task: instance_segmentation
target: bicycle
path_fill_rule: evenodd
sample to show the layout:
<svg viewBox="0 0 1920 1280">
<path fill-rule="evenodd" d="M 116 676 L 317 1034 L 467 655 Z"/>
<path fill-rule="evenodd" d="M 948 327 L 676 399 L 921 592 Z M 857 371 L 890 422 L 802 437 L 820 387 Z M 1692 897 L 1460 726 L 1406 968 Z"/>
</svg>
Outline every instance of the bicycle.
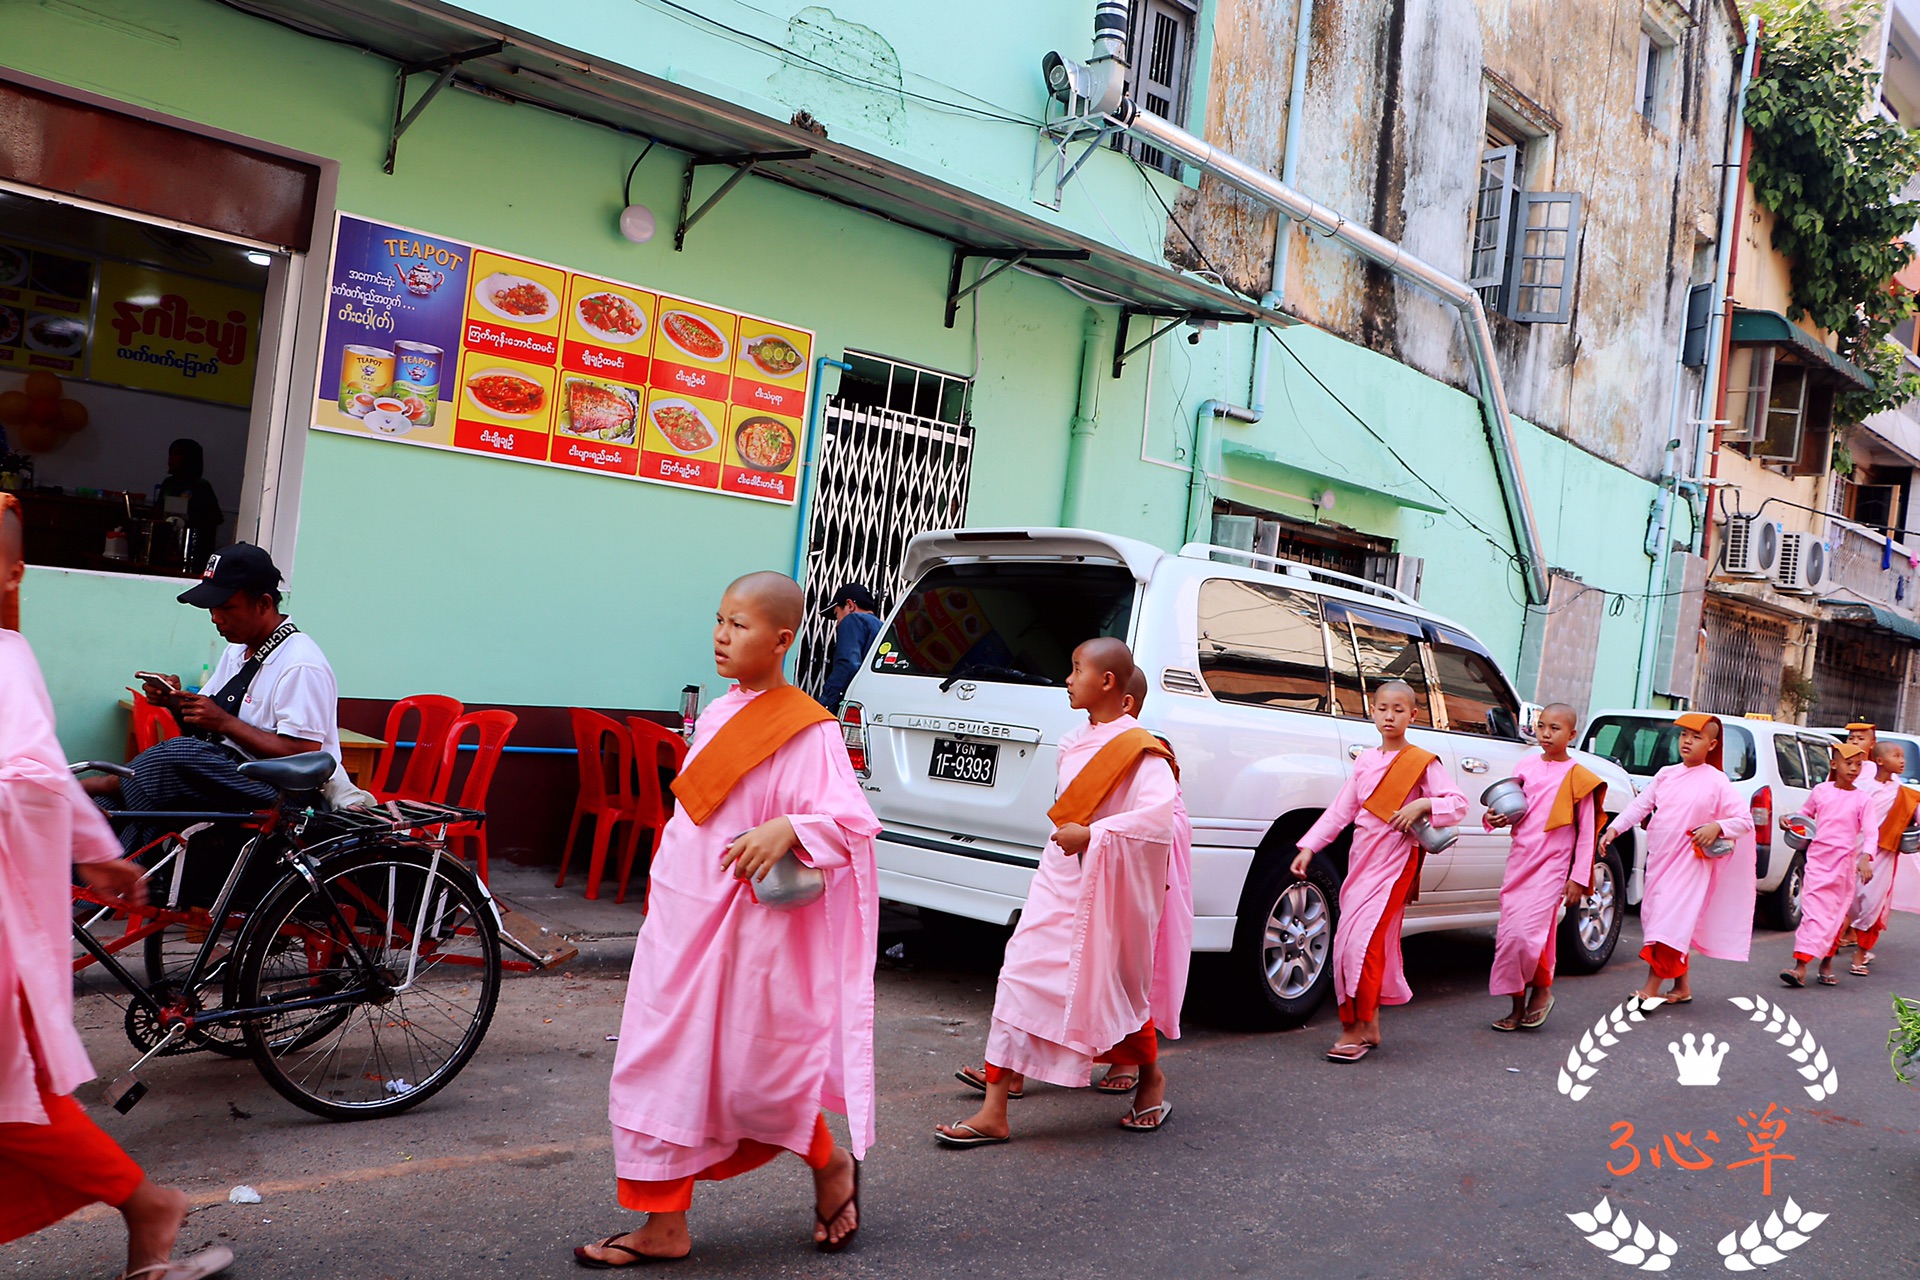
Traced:
<svg viewBox="0 0 1920 1280">
<path fill-rule="evenodd" d="M 468 867 L 444 848 L 447 825 L 485 819 L 478 811 L 416 801 L 392 801 L 375 808 L 330 810 L 318 806 L 318 791 L 336 766 L 332 756 L 319 752 L 241 764 L 240 773 L 275 788 L 279 800 L 263 812 L 110 811 L 110 821 L 193 824 L 148 846 L 168 846 L 147 879 L 172 871 L 167 901 L 138 908 L 75 889 L 75 901 L 104 909 L 72 925 L 86 958 L 75 965 L 100 964 L 127 993 L 126 1034 L 143 1056 L 108 1088 L 108 1100 L 124 1114 L 147 1090 L 135 1073 L 154 1056 L 199 1050 L 251 1057 L 264 1079 L 287 1100 L 316 1115 L 343 1120 L 398 1114 L 427 1100 L 451 1081 L 475 1054 L 490 1025 L 502 977 L 502 938 L 537 962 L 543 959 L 502 933 L 492 896 Z M 221 825 L 251 831 L 209 909 L 181 908 L 178 897 L 189 834 Z M 136 941 L 143 943 L 149 982 L 140 983 L 116 956 Z M 279 872 L 255 904 L 239 901 L 239 885 L 273 867 Z M 91 929 L 110 910 L 129 922 L 122 936 L 102 942 Z M 128 775 L 125 767 L 88 761 L 73 768 Z"/>
</svg>

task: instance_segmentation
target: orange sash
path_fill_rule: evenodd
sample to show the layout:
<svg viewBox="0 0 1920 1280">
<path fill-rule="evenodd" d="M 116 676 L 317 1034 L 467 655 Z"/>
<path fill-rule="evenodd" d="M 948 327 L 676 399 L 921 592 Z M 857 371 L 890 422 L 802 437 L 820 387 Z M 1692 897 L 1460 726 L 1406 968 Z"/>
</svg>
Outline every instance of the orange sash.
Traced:
<svg viewBox="0 0 1920 1280">
<path fill-rule="evenodd" d="M 1389 821 L 1405 804 L 1429 765 L 1437 761 L 1439 757 L 1433 753 L 1409 744 L 1397 753 L 1387 771 L 1363 805 L 1365 810 L 1384 822 Z"/>
<path fill-rule="evenodd" d="M 1546 826 L 1547 831 L 1575 824 L 1575 810 L 1578 803 L 1589 795 L 1595 796 L 1596 827 L 1598 825 L 1597 816 L 1601 811 L 1604 801 L 1606 785 L 1599 777 L 1577 762 L 1569 771 L 1553 802 Z"/>
<path fill-rule="evenodd" d="M 815 724 L 833 721 L 834 715 L 795 686 L 785 685 L 764 692 L 731 718 L 677 776 L 671 786 L 677 801 L 696 825 L 705 823 L 745 775 L 768 759 L 797 734 Z"/>
<path fill-rule="evenodd" d="M 1920 809 L 1920 792 L 1911 787 L 1901 785 L 1886 819 L 1881 825 L 1878 835 L 1878 846 L 1882 849 L 1897 849 L 1901 836 L 1913 819 L 1916 809 Z"/>
<path fill-rule="evenodd" d="M 1071 823 L 1088 824 L 1113 789 L 1144 756 L 1157 756 L 1168 761 L 1178 780 L 1178 767 L 1171 749 L 1145 728 L 1137 727 L 1119 734 L 1102 747 L 1064 790 L 1047 814 L 1057 828 Z"/>
</svg>

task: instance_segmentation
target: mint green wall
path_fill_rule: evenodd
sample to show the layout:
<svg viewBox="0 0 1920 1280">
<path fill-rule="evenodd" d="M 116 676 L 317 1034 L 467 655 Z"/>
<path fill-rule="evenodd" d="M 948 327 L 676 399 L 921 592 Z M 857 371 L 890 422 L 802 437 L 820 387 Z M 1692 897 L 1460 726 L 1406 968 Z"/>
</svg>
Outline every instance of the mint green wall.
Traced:
<svg viewBox="0 0 1920 1280">
<path fill-rule="evenodd" d="M 670 233 L 635 247 L 612 228 L 636 141 L 542 111 L 448 91 L 403 138 L 396 175 L 381 174 L 394 77 L 390 64 L 198 1 L 89 0 L 88 7 L 14 6 L 0 60 L 18 70 L 338 161 L 339 208 L 814 327 L 822 354 L 866 349 L 976 378 L 970 524 L 1050 524 L 1058 521 L 1087 304 L 1052 282 L 1009 271 L 980 291 L 950 331 L 941 325 L 948 244 L 766 181 L 745 181 L 673 253 Z M 707 626 L 719 589 L 738 572 L 791 565 L 796 515 L 789 508 L 315 432 L 308 440 L 290 610 L 329 653 L 348 697 L 443 691 L 473 701 L 674 706 L 683 683 L 717 684 L 708 660 Z M 474 8 L 716 94 L 763 100 L 783 118 L 797 102 L 849 139 L 1045 217 L 1027 198 L 1034 132 L 903 105 L 888 117 L 812 75 L 798 87 L 774 61 L 629 0 L 471 0 Z M 1361 482 L 1338 490 L 1337 521 L 1390 537 L 1427 560 L 1426 601 L 1467 621 L 1510 665 L 1519 650 L 1521 609 L 1487 588 L 1505 559 L 1459 519 L 1405 509 L 1368 488 L 1409 486 L 1295 363 L 1277 354 L 1260 425 L 1220 424 L 1216 438 Z M 1245 403 L 1252 334 L 1236 327 L 1206 333 L 1195 346 L 1178 333 L 1132 358 L 1121 380 L 1099 377 L 1099 426 L 1087 449 L 1090 523 L 1172 547 L 1181 541 L 1194 408 L 1210 396 Z M 28 575 L 26 627 L 49 673 L 71 754 L 117 753 L 125 725 L 112 706 L 136 666 L 197 672 L 211 637 L 204 615 L 171 602 L 176 585 L 34 570 Z M 1302 327 L 1286 343 L 1446 496 L 1506 544 L 1506 526 L 1474 400 L 1381 357 Z M 1090 5 L 1020 6 L 1001 0 L 965 12 L 962 31 L 899 17 L 879 0 L 836 7 L 838 18 L 887 30 L 909 88 L 944 80 L 1021 113 L 1039 113 L 1037 57 L 1048 48 L 1083 51 Z M 1652 488 L 1527 428 L 1523 447 L 1552 561 L 1616 591 L 1645 589 L 1640 517 Z M 1059 217 L 1082 230 L 1157 256 L 1165 222 L 1132 166 L 1101 154 L 1076 192 Z M 1299 517 L 1310 509 L 1244 485 L 1308 494 L 1322 483 L 1285 467 L 1233 459 L 1230 494 Z M 1630 697 L 1634 643 L 1632 613 L 1608 621 L 1595 704 Z M 638 170 L 634 194 L 666 219 L 677 209 L 683 156 L 659 149 Z M 1612 525 L 1582 525 L 1562 495 L 1602 494 Z"/>
</svg>

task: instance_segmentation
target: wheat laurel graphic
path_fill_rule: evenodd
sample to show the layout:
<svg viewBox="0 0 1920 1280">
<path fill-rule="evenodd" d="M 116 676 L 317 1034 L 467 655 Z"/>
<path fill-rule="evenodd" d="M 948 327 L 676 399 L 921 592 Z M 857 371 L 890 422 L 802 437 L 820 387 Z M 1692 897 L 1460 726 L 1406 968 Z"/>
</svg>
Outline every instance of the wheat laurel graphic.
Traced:
<svg viewBox="0 0 1920 1280">
<path fill-rule="evenodd" d="M 1564 1215 L 1584 1234 L 1587 1242 L 1607 1252 L 1610 1259 L 1649 1272 L 1665 1271 L 1670 1267 L 1679 1247 L 1678 1243 L 1664 1232 L 1656 1232 L 1642 1221 L 1636 1224 L 1626 1212 L 1615 1210 L 1604 1196 L 1591 1213 L 1577 1212 Z"/>
<path fill-rule="evenodd" d="M 1784 1009 L 1760 996 L 1728 998 L 1734 1005 L 1751 1013 L 1751 1022 L 1765 1022 L 1764 1032 L 1775 1037 L 1777 1043 L 1788 1050 L 1788 1056 L 1796 1063 L 1799 1075 L 1808 1082 L 1803 1088 L 1815 1102 L 1824 1101 L 1837 1092 L 1837 1072 L 1830 1064 L 1824 1048 L 1818 1045 L 1813 1034 Z"/>
<path fill-rule="evenodd" d="M 1832 1215 L 1803 1211 L 1790 1196 L 1783 1210 L 1770 1213 L 1764 1224 L 1756 1221 L 1740 1232 L 1730 1233 L 1719 1242 L 1717 1249 L 1729 1271 L 1744 1272 L 1785 1260 L 1785 1252 L 1806 1243 L 1811 1233 Z"/>
<path fill-rule="evenodd" d="M 1558 1075 L 1557 1086 L 1560 1093 L 1577 1102 L 1591 1091 L 1588 1083 L 1597 1072 L 1599 1063 L 1608 1056 L 1605 1050 L 1618 1042 L 1618 1038 L 1629 1030 L 1631 1025 L 1646 1020 L 1637 1005 L 1630 1010 L 1626 1002 L 1601 1017 L 1590 1030 L 1583 1032 L 1578 1042 L 1569 1052 L 1565 1063 Z"/>
</svg>

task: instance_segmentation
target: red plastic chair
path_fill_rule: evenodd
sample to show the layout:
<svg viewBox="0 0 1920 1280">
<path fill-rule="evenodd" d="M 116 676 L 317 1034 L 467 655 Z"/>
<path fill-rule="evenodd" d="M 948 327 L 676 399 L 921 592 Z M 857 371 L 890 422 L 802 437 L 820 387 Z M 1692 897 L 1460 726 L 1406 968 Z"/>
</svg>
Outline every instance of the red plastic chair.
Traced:
<svg viewBox="0 0 1920 1280">
<path fill-rule="evenodd" d="M 563 886 L 583 820 L 591 818 L 593 824 L 585 898 L 597 900 L 612 837 L 619 824 L 635 820 L 635 796 L 631 788 L 631 740 L 626 730 L 615 720 L 586 708 L 571 708 L 570 715 L 578 759 L 579 789 L 569 826 L 556 887 Z"/>
<path fill-rule="evenodd" d="M 517 724 L 517 715 L 501 710 L 485 710 L 463 714 L 450 725 L 440 754 L 431 800 L 440 803 L 452 803 L 465 808 L 486 810 L 488 790 L 507 738 Z M 488 846 L 483 822 L 451 823 L 447 829 L 448 846 L 458 856 L 467 857 L 462 848 L 470 848 L 480 880 L 488 881 Z M 476 749 L 456 800 L 449 800 L 462 740 L 470 729 L 476 734 Z"/>
<path fill-rule="evenodd" d="M 647 832 L 647 866 L 649 870 L 661 832 L 671 815 L 671 793 L 663 786 L 662 769 L 676 776 L 684 765 L 689 745 L 680 734 L 656 722 L 639 717 L 627 717 L 636 780 L 634 810 L 626 843 L 622 853 L 616 902 L 624 902 L 638 851 L 641 831 Z"/>
<path fill-rule="evenodd" d="M 132 729 L 136 753 L 142 752 L 162 741 L 180 736 L 182 731 L 174 717 L 168 709 L 152 702 L 140 693 L 134 693 L 132 707 Z"/>
<path fill-rule="evenodd" d="M 449 728 L 466 710 L 457 699 L 441 695 L 414 695 L 395 702 L 388 713 L 383 734 L 386 744 L 380 752 L 368 790 L 382 801 L 397 799 L 429 800 L 432 796 L 443 746 Z M 406 739 L 402 723 L 410 712 L 418 715 L 418 725 L 412 737 L 413 743 L 398 782 L 389 785 L 398 748 L 395 744 Z"/>
</svg>

